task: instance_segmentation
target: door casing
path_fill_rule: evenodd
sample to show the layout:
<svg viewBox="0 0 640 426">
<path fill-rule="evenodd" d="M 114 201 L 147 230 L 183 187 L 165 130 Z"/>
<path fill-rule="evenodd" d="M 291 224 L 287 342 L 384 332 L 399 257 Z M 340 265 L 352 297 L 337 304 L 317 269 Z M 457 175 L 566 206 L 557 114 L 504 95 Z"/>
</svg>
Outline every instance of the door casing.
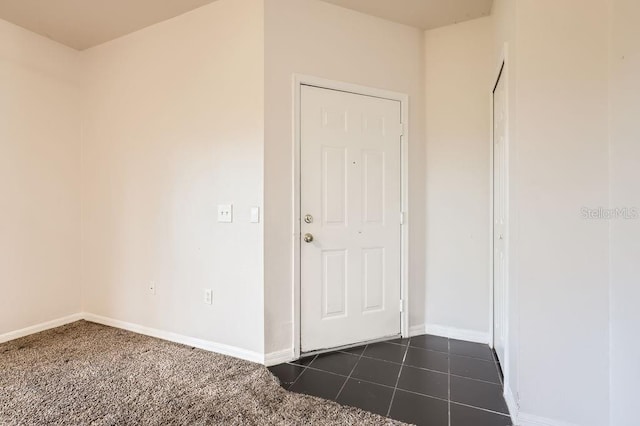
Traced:
<svg viewBox="0 0 640 426">
<path fill-rule="evenodd" d="M 410 219 L 408 215 L 409 196 L 408 189 L 409 98 L 406 94 L 300 74 L 293 74 L 293 120 L 294 124 L 293 139 L 294 150 L 293 161 L 293 222 L 292 243 L 294 256 L 293 267 L 293 325 L 292 329 L 294 345 L 294 358 L 299 358 L 301 354 L 301 310 L 300 306 L 301 284 L 301 258 L 300 254 L 301 216 L 301 210 L 300 206 L 301 194 L 300 154 L 301 150 L 301 86 L 306 85 L 397 101 L 401 102 L 401 117 L 403 125 L 403 134 L 401 138 L 401 204 L 402 212 L 398 212 L 398 221 L 402 215 L 401 238 L 401 298 L 403 305 L 401 311 L 401 331 L 402 337 L 409 337 L 409 298 L 408 277 L 409 227 Z"/>
</svg>

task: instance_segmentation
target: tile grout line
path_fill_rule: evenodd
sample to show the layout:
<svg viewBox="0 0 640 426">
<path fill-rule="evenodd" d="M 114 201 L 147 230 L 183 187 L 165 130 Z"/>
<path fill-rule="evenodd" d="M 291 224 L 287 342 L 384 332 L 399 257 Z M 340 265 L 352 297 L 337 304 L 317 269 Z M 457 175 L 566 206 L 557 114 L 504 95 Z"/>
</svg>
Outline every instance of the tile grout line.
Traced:
<svg viewBox="0 0 640 426">
<path fill-rule="evenodd" d="M 452 356 L 458 357 L 480 361 L 487 362 L 495 362 L 493 356 L 490 360 L 488 359 L 477 356 L 473 356 L 455 353 L 451 353 Z M 424 351 L 433 352 L 441 354 L 449 354 L 449 352 L 440 351 L 433 349 L 429 349 L 421 347 L 415 346 L 409 346 L 410 348 L 417 349 Z M 382 342 L 377 342 L 380 343 L 392 344 L 398 346 L 407 346 L 405 345 L 401 345 L 396 343 Z M 349 353 L 345 351 L 340 350 L 336 352 Z M 398 364 L 397 362 L 393 361 L 389 361 L 385 360 L 385 362 L 392 362 Z"/>
<path fill-rule="evenodd" d="M 494 349 L 493 351 L 492 349 L 492 356 L 494 360 L 494 364 L 497 372 L 500 383 L 504 391 L 504 386 L 503 373 L 501 369 L 502 368 L 498 366 L 499 362 L 499 359 L 497 358 L 497 354 Z"/>
<path fill-rule="evenodd" d="M 495 353 L 491 350 L 491 361 L 475 356 L 471 356 L 459 354 L 451 354 L 451 340 L 447 338 L 447 352 L 439 351 L 411 345 L 409 340 L 406 345 L 396 342 L 379 342 L 404 347 L 404 351 L 402 363 L 366 356 L 365 351 L 369 345 L 364 345 L 362 352 L 357 355 L 358 359 L 347 376 L 313 367 L 310 365 L 317 359 L 318 354 L 314 355 L 307 365 L 294 364 L 292 361 L 286 364 L 294 365 L 302 368 L 302 370 L 296 378 L 286 389 L 288 390 L 295 385 L 307 370 L 322 372 L 341 377 L 345 379 L 334 401 L 342 394 L 347 382 L 351 379 L 360 361 L 364 358 L 401 366 L 394 387 L 387 385 L 370 381 L 365 379 L 357 379 L 363 382 L 384 387 L 393 390 L 387 413 L 388 418 L 398 389 L 399 380 L 403 371 L 404 367 L 409 367 L 406 363 L 406 359 L 410 348 L 436 353 L 447 354 L 447 373 L 440 371 L 418 366 L 410 366 L 414 368 L 435 373 L 447 374 L 448 384 L 448 398 L 446 399 L 414 391 L 406 390 L 409 393 L 433 399 L 440 400 L 448 403 L 448 425 L 451 426 L 451 408 L 453 404 L 470 408 L 502 416 L 509 417 L 506 413 L 451 400 L 451 380 L 452 376 L 488 384 L 499 386 L 504 389 L 504 382 L 500 374 L 497 357 Z M 478 361 L 493 362 L 495 370 L 498 375 L 499 383 L 453 374 L 451 372 L 451 359 L 452 355 L 469 359 L 474 359 Z M 357 356 L 347 352 L 339 351 L 333 353 L 345 353 L 350 355 Z"/>
<path fill-rule="evenodd" d="M 452 356 L 462 358 L 476 360 L 476 361 L 489 362 L 489 363 L 494 362 L 493 359 L 493 355 L 492 358 L 490 360 L 476 356 L 472 356 L 454 353 L 451 353 Z"/>
<path fill-rule="evenodd" d="M 447 375 L 448 383 L 448 402 L 447 400 L 448 406 L 448 426 L 451 426 L 451 360 L 450 345 L 450 341 L 448 338 L 447 342 L 448 350 L 447 362 L 448 366 L 448 377 Z"/>
<path fill-rule="evenodd" d="M 456 353 L 452 353 L 450 354 L 456 357 L 471 359 L 480 361 L 489 362 L 493 362 L 493 356 L 490 360 L 488 359 L 477 356 L 473 356 L 460 354 Z"/>
<path fill-rule="evenodd" d="M 401 389 L 402 391 L 413 394 L 439 400 L 446 402 L 447 399 L 427 394 L 405 389 Z M 358 378 L 355 380 L 361 381 L 366 383 L 383 387 L 390 389 L 394 389 L 394 386 L 387 385 L 380 383 L 375 382 L 365 379 Z M 342 378 L 346 378 L 346 376 L 336 373 L 318 369 L 313 367 L 308 367 L 308 369 L 314 371 L 328 374 L 334 376 L 338 376 Z"/>
<path fill-rule="evenodd" d="M 296 378 L 287 388 L 288 391 L 299 379 L 306 371 L 309 367 L 312 362 L 317 358 L 317 355 L 314 355 L 312 360 L 310 361 L 308 365 L 302 366 L 300 367 L 303 367 L 303 370 Z M 301 365 L 299 364 L 290 364 L 293 365 Z"/>
<path fill-rule="evenodd" d="M 358 358 L 357 362 L 355 363 L 346 379 L 342 385 L 335 398 L 336 402 L 342 392 L 347 383 L 348 382 L 359 363 L 362 358 L 365 351 L 368 346 L 368 345 L 369 344 L 365 345 L 362 352 Z"/>
<path fill-rule="evenodd" d="M 503 416 L 508 417 L 510 418 L 510 414 L 504 413 L 486 408 L 480 407 L 475 406 L 459 402 L 454 401 L 450 401 L 451 404 L 458 405 L 486 412 Z"/>
<path fill-rule="evenodd" d="M 442 371 L 419 366 L 406 364 L 405 366 L 435 373 L 444 374 L 451 374 L 452 376 L 466 379 L 484 383 L 502 386 L 502 384 L 500 380 L 497 382 L 475 378 L 458 374 L 453 374 Z M 402 363 L 396 362 L 364 355 L 362 355 L 362 358 L 393 364 L 398 365 L 402 365 Z M 491 363 L 490 361 L 483 360 L 479 358 L 464 357 L 464 358 Z M 445 352 L 435 351 L 431 351 L 442 354 L 446 354 Z M 414 347 L 410 347 L 407 349 L 417 349 Z M 453 356 L 459 356 L 454 354 Z"/>
<path fill-rule="evenodd" d="M 450 374 L 450 376 L 458 378 L 460 378 L 473 381 L 497 386 L 502 386 L 502 384 L 486 380 L 478 379 L 457 374 Z"/>
<path fill-rule="evenodd" d="M 404 367 L 404 365 L 410 344 L 410 339 L 406 346 L 403 357 L 402 363 L 400 367 L 392 395 L 387 412 L 386 417 L 389 417 L 394 400 L 396 392 L 397 392 L 397 388 L 402 371 Z"/>
<path fill-rule="evenodd" d="M 451 401 L 451 405 L 452 404 L 463 406 L 487 412 L 504 416 L 509 416 L 508 414 L 486 408 L 460 402 L 455 401 Z M 447 399 L 410 390 L 406 389 L 400 389 L 404 392 L 432 399 L 439 400 L 444 402 L 448 402 Z M 346 379 L 346 376 L 336 373 L 318 369 L 313 367 L 302 367 L 306 370 L 310 370 L 328 374 L 341 377 Z M 370 381 L 365 379 L 356 379 L 366 383 L 383 387 L 390 389 L 394 389 L 394 387 L 387 385 Z"/>
<path fill-rule="evenodd" d="M 448 361 L 449 373 L 442 371 L 413 365 L 405 364 L 404 366 L 434 373 L 441 374 L 447 374 L 453 377 L 460 378 L 477 382 L 503 387 L 502 381 L 499 376 L 499 382 L 475 378 L 458 374 L 454 374 L 450 372 L 450 358 Z M 289 362 L 287 364 L 301 367 L 303 370 L 310 369 L 316 371 L 325 372 L 333 375 L 337 375 L 343 377 L 349 377 L 341 374 L 311 366 L 305 366 Z M 358 363 L 361 358 L 382 362 L 399 366 L 402 366 L 403 364 L 378 358 L 362 355 L 361 356 L 355 355 L 350 355 L 359 358 Z M 385 385 L 380 383 L 364 380 L 366 379 L 358 379 L 374 384 L 378 384 L 382 386 L 392 387 L 394 386 Z M 338 353 L 344 353 L 343 351 Z M 441 353 L 445 352 L 438 352 Z"/>
<path fill-rule="evenodd" d="M 475 409 L 505 416 L 508 416 L 508 414 L 486 408 L 464 403 L 450 400 L 451 404 L 459 405 Z M 399 389 L 405 392 L 410 393 L 416 395 L 446 402 L 450 401 L 447 399 L 435 396 L 406 389 Z M 306 369 L 319 372 L 341 377 L 345 378 L 348 377 L 337 373 L 319 369 L 312 367 L 306 367 Z M 366 379 L 362 379 L 358 378 L 357 380 L 370 384 L 379 386 L 384 387 L 390 389 L 395 389 L 394 386 L 387 385 L 380 383 L 374 382 Z M 497 385 L 495 383 L 487 382 L 485 383 Z M 461 376 L 454 376 L 455 377 L 463 377 Z M 445 372 L 440 374 L 446 374 Z"/>
<path fill-rule="evenodd" d="M 509 417 L 508 414 L 482 407 L 472 405 L 460 402 L 450 401 L 450 388 L 449 391 L 449 400 L 418 392 L 403 389 L 405 392 L 445 402 L 456 405 L 463 406 L 498 415 Z M 316 371 L 342 377 L 351 378 L 340 374 L 311 367 L 311 363 L 316 359 L 318 355 L 314 355 L 309 365 L 304 366 L 299 364 L 287 363 L 288 364 L 301 367 L 303 370 L 291 384 L 287 389 L 287 390 L 297 382 L 298 380 L 306 370 Z M 390 412 L 391 405 L 397 389 L 397 381 L 395 387 L 370 381 L 365 379 L 357 379 L 363 382 L 395 390 L 394 391 L 388 412 Z M 364 349 L 359 359 L 363 358 L 367 358 L 381 361 L 385 361 L 364 356 Z M 496 385 L 496 383 L 483 381 L 475 379 L 470 379 L 473 380 Z M 405 359 L 409 349 L 411 346 L 407 345 L 405 351 Z M 423 369 L 424 370 L 445 374 L 447 374 L 433 370 Z M 454 375 L 453 376 L 465 378 L 467 377 Z M 399 380 L 400 373 L 399 372 L 398 379 Z M 394 362 L 393 362 L 393 364 L 399 364 Z"/>
</svg>

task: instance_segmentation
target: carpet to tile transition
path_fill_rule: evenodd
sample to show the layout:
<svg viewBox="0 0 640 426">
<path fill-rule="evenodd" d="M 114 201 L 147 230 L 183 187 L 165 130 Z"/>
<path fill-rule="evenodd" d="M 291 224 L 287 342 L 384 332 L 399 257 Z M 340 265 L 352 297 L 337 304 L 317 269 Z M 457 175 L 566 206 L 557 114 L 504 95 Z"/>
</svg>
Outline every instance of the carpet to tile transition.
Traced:
<svg viewBox="0 0 640 426">
<path fill-rule="evenodd" d="M 276 379 L 264 366 L 241 360 L 85 321 L 75 323 L 6 343 L 0 345 L 0 425 L 298 425 L 360 425 L 399 424 L 383 417 L 313 397 L 290 393 L 280 387 Z"/>
</svg>

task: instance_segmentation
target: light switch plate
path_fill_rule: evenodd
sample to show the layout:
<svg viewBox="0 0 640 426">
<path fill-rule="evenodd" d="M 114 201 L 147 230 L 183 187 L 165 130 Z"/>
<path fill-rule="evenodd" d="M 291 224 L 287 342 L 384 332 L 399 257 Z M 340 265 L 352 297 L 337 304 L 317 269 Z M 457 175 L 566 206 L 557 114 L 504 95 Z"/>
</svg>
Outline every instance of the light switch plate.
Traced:
<svg viewBox="0 0 640 426">
<path fill-rule="evenodd" d="M 259 223 L 260 221 L 260 208 L 258 207 L 252 207 L 250 213 L 250 223 Z"/>
<path fill-rule="evenodd" d="M 230 205 L 218 205 L 218 222 L 223 223 L 229 223 L 233 222 L 233 209 L 232 205 L 228 204 Z"/>
<path fill-rule="evenodd" d="M 211 289 L 205 289 L 204 292 L 204 303 L 208 305 L 212 305 L 213 303 L 213 294 Z"/>
</svg>

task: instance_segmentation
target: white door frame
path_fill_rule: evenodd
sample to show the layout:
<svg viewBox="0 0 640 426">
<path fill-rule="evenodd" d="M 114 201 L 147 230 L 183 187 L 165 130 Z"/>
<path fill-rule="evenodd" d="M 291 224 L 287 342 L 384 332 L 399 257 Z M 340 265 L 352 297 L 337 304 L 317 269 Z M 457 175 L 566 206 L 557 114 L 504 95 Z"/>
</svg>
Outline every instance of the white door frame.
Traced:
<svg viewBox="0 0 640 426">
<path fill-rule="evenodd" d="M 509 373 L 509 287 L 509 247 L 510 243 L 509 196 L 509 158 L 510 136 L 509 97 L 509 75 L 508 46 L 506 42 L 501 52 L 490 91 L 490 121 L 491 125 L 490 138 L 490 232 L 489 246 L 490 260 L 490 347 L 494 348 L 494 275 L 494 149 L 494 92 L 500 79 L 504 79 L 506 92 L 505 96 L 506 110 L 505 126 L 506 130 L 505 147 L 505 206 L 505 273 L 504 281 L 505 289 L 505 295 L 503 306 L 506 314 L 504 327 L 505 331 L 504 365 L 501 364 L 505 384 L 508 383 Z"/>
<path fill-rule="evenodd" d="M 403 125 L 403 134 L 401 138 L 401 203 L 402 213 L 398 212 L 398 220 L 403 220 L 401 231 L 401 298 L 403 305 L 401 309 L 401 331 L 402 337 L 409 337 L 409 322 L 408 253 L 409 249 L 408 186 L 409 101 L 408 95 L 400 93 L 306 75 L 294 74 L 293 107 L 294 118 L 293 143 L 294 150 L 293 155 L 293 236 L 292 240 L 294 256 L 293 267 L 293 327 L 294 355 L 297 360 L 301 354 L 301 311 L 300 307 L 301 281 L 300 249 L 301 221 L 300 203 L 301 199 L 300 186 L 301 177 L 300 170 L 301 134 L 301 86 L 306 85 L 397 101 L 401 102 L 401 118 Z"/>
</svg>

